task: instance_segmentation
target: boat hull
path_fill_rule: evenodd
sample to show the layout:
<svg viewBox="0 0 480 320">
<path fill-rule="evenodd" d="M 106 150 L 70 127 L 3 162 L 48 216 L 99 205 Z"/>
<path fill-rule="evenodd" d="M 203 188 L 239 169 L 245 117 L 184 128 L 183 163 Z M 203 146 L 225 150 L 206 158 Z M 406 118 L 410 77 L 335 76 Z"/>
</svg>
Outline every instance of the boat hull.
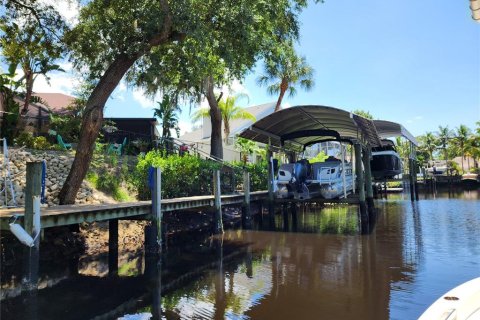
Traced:
<svg viewBox="0 0 480 320">
<path fill-rule="evenodd" d="M 402 173 L 402 169 L 401 160 L 397 152 L 391 151 L 382 151 L 380 152 L 372 152 L 371 169 L 373 178 L 377 180 L 391 179 L 391 178 Z"/>
</svg>

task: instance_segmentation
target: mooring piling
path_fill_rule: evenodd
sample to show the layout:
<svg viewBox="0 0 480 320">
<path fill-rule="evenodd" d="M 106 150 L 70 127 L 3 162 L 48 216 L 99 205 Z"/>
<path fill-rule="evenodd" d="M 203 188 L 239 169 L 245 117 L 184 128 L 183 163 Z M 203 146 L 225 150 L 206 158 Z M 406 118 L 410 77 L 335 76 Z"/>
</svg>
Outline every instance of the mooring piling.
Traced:
<svg viewBox="0 0 480 320">
<path fill-rule="evenodd" d="M 24 229 L 34 240 L 32 247 L 24 247 L 24 267 L 23 286 L 22 290 L 27 291 L 36 291 L 38 284 L 39 256 L 40 237 L 37 236 L 40 230 L 35 230 L 34 215 L 34 207 L 38 206 L 38 202 L 41 192 L 41 185 L 42 165 L 42 161 L 36 161 L 32 162 L 27 162 L 26 169 L 25 207 L 24 222 Z M 34 199 L 35 197 L 37 199 L 37 203 L 35 206 Z"/>
<path fill-rule="evenodd" d="M 248 229 L 252 227 L 252 221 L 250 203 L 250 176 L 249 172 L 245 170 L 243 173 L 243 181 L 244 197 L 244 201 L 242 207 L 242 224 L 243 228 Z"/>
<path fill-rule="evenodd" d="M 358 143 L 354 143 L 355 161 L 355 165 L 357 180 L 358 192 L 359 198 L 360 216 L 362 233 L 368 233 L 368 218 L 366 202 L 365 198 L 365 183 L 364 174 L 362 166 L 362 146 Z"/>
<path fill-rule="evenodd" d="M 268 211 L 269 217 L 270 227 L 274 227 L 274 216 L 275 212 L 274 203 L 275 199 L 274 198 L 274 176 L 273 157 L 272 150 L 271 152 L 270 147 L 267 151 L 268 167 Z"/>
<path fill-rule="evenodd" d="M 369 147 L 367 147 L 363 154 L 363 162 L 365 170 L 365 174 L 366 194 L 366 202 L 368 207 L 368 211 L 369 219 L 374 219 L 375 211 L 373 196 L 372 178 L 370 161 L 371 157 L 371 151 Z"/>
<path fill-rule="evenodd" d="M 109 275 L 112 276 L 117 275 L 118 271 L 118 219 L 112 219 L 108 221 L 109 225 L 108 228 L 109 236 L 109 240 L 108 245 L 109 249 L 108 254 L 108 261 Z"/>
<path fill-rule="evenodd" d="M 224 232 L 223 227 L 222 215 L 221 198 L 220 170 L 214 170 L 213 174 L 214 198 L 214 233 L 217 234 L 221 234 Z"/>
</svg>

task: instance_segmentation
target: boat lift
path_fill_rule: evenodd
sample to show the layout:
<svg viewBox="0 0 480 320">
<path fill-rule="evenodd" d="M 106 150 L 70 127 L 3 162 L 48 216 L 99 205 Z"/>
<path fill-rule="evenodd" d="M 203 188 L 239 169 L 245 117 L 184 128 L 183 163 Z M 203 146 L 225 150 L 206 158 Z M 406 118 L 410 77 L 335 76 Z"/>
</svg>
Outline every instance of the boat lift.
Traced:
<svg viewBox="0 0 480 320">
<path fill-rule="evenodd" d="M 9 156 L 7 138 L 1 138 L 3 155 L 3 162 L 0 168 L 1 180 L 2 185 L 0 187 L 0 198 L 2 198 L 2 202 L 0 203 L 0 207 L 6 208 L 10 208 L 17 207 L 17 205 L 10 168 Z"/>
<path fill-rule="evenodd" d="M 360 219 L 363 225 L 375 217 L 373 197 L 372 178 L 370 165 L 371 153 L 372 148 L 382 146 L 381 139 L 387 135 L 400 135 L 413 142 L 411 156 L 413 162 L 415 138 L 400 124 L 386 121 L 382 122 L 375 120 L 371 120 L 341 109 L 331 107 L 315 105 L 301 105 L 277 111 L 259 120 L 243 131 L 239 136 L 251 140 L 268 145 L 267 159 L 271 159 L 273 148 L 301 152 L 308 146 L 322 142 L 333 141 L 352 144 L 355 163 L 355 174 L 354 178 L 357 196 L 338 200 L 339 203 L 357 203 L 360 207 Z M 273 176 L 271 168 L 273 163 L 269 160 L 269 208 L 273 208 L 274 199 L 273 190 Z M 318 199 L 309 199 L 310 202 L 336 202 L 330 200 Z M 287 201 L 297 201 L 294 199 L 282 200 L 280 199 L 276 202 Z M 342 158 L 344 164 L 345 155 L 343 151 Z"/>
</svg>

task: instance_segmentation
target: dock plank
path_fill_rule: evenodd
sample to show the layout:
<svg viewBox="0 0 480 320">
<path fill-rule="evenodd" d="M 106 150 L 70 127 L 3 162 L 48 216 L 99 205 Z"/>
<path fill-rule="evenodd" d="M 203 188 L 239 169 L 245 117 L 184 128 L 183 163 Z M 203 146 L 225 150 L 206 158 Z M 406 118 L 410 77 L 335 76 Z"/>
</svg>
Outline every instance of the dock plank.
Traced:
<svg viewBox="0 0 480 320">
<path fill-rule="evenodd" d="M 139 217 L 144 216 L 146 219 L 151 213 L 151 201 L 140 201 L 138 202 L 130 202 L 110 204 L 80 205 L 65 205 L 46 208 L 41 210 L 41 218 L 42 228 L 47 228 L 59 226 L 63 226 L 85 222 L 104 221 L 112 219 L 119 219 Z M 214 195 L 207 195 L 201 196 L 167 199 L 162 200 L 162 212 L 166 212 L 178 210 L 186 210 L 213 207 Z M 11 209 L 0 209 L 0 230 L 9 230 L 8 222 L 14 215 L 18 216 L 18 222 L 23 223 L 24 208 L 15 208 Z M 222 195 L 222 205 L 242 204 L 244 195 L 240 192 L 239 194 L 227 195 Z M 267 192 L 263 191 L 251 192 L 251 201 L 258 201 L 266 198 Z"/>
</svg>

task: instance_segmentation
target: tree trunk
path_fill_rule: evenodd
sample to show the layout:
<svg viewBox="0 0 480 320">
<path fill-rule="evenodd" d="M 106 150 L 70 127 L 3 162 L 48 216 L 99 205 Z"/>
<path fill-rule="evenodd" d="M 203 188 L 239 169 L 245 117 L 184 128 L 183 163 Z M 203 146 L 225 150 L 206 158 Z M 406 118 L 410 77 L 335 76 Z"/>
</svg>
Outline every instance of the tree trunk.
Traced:
<svg viewBox="0 0 480 320">
<path fill-rule="evenodd" d="M 213 89 L 214 87 L 213 81 L 213 77 L 209 76 L 206 80 L 206 97 L 210 107 L 211 130 L 211 148 L 210 155 L 215 158 L 223 159 L 222 131 L 221 129 L 222 123 L 222 118 L 220 108 L 219 108 L 217 99 L 215 97 Z"/>
<path fill-rule="evenodd" d="M 224 120 L 223 123 L 224 126 L 225 140 L 226 145 L 228 142 L 228 137 L 230 133 L 230 126 L 229 121 Z"/>
<path fill-rule="evenodd" d="M 33 87 L 33 74 L 31 70 L 26 70 L 24 71 L 25 75 L 26 91 L 24 104 L 22 109 L 20 113 L 24 115 L 27 114 L 30 100 L 32 95 Z"/>
<path fill-rule="evenodd" d="M 288 83 L 286 79 L 284 78 L 283 78 L 280 85 L 280 94 L 276 104 L 274 112 L 276 112 L 280 110 L 281 105 L 284 95 L 288 88 Z"/>
<path fill-rule="evenodd" d="M 103 113 L 105 103 L 124 75 L 137 59 L 137 57 L 129 57 L 125 55 L 120 55 L 110 66 L 100 80 L 88 99 L 82 121 L 80 133 L 80 138 L 72 167 L 59 195 L 60 204 L 75 204 L 76 195 L 87 173 L 93 153 L 95 142 L 103 123 Z"/>
</svg>

